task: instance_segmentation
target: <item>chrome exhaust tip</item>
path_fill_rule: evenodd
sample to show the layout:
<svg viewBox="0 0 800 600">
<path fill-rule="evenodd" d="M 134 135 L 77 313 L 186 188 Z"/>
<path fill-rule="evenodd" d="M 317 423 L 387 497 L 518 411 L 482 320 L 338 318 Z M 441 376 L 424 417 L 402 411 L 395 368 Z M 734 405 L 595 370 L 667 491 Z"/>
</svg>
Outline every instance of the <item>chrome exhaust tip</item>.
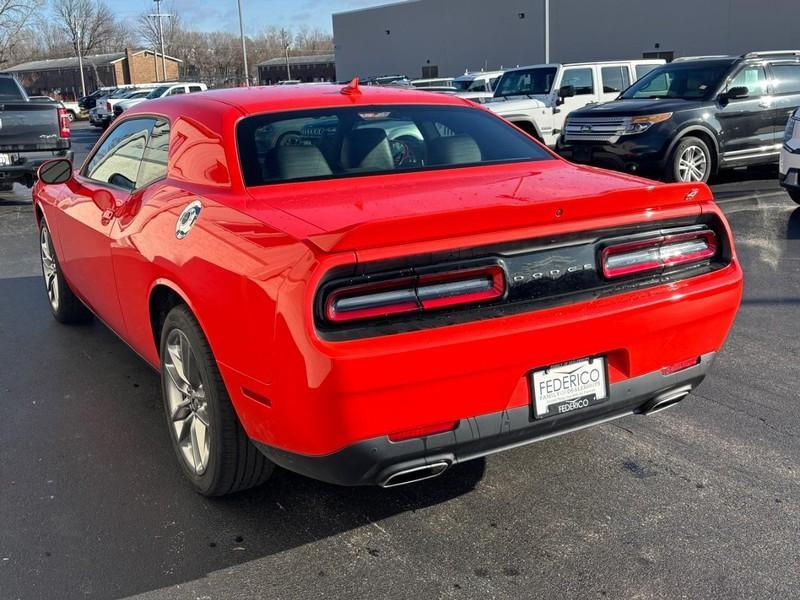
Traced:
<svg viewBox="0 0 800 600">
<path fill-rule="evenodd" d="M 441 460 L 431 463 L 409 468 L 405 468 L 392 472 L 379 483 L 380 487 L 387 488 L 396 487 L 421 481 L 439 476 L 448 469 L 451 463 L 447 461 Z"/>
<path fill-rule="evenodd" d="M 664 393 L 658 396 L 645 405 L 641 410 L 641 414 L 646 415 L 651 415 L 675 405 L 680 402 L 693 390 L 691 384 L 680 388 L 674 389 Z"/>
</svg>

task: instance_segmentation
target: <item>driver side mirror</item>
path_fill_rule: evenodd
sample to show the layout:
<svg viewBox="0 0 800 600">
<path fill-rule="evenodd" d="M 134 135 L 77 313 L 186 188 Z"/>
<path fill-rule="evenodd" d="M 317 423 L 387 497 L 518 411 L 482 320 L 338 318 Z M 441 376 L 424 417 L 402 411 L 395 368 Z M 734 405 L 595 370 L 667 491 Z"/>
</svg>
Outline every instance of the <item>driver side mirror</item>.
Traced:
<svg viewBox="0 0 800 600">
<path fill-rule="evenodd" d="M 737 86 L 731 88 L 726 92 L 721 95 L 721 100 L 725 102 L 731 100 L 744 99 L 749 97 L 749 88 L 746 86 Z"/>
<path fill-rule="evenodd" d="M 48 185 L 54 185 L 66 183 L 72 179 L 73 173 L 73 169 L 71 160 L 65 158 L 61 158 L 48 161 L 44 163 L 39 167 L 37 175 L 39 180 Z"/>
<path fill-rule="evenodd" d="M 559 98 L 563 99 L 566 98 L 575 96 L 575 87 L 572 85 L 565 85 L 561 86 L 558 92 Z"/>
<path fill-rule="evenodd" d="M 570 85 L 565 85 L 560 87 L 558 91 L 556 105 L 559 106 L 564 104 L 564 99 L 568 97 L 575 97 L 575 90 L 574 86 Z"/>
</svg>

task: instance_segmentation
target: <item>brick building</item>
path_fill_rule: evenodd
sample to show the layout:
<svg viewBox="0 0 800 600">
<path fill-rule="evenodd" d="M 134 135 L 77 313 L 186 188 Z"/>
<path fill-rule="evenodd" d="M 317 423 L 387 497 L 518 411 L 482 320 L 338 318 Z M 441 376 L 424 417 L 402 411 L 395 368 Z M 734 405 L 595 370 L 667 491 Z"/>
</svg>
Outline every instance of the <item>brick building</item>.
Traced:
<svg viewBox="0 0 800 600">
<path fill-rule="evenodd" d="M 267 85 L 290 79 L 305 82 L 324 82 L 336 81 L 335 58 L 333 54 L 325 55 L 301 56 L 289 56 L 289 71 L 287 75 L 287 60 L 283 57 L 270 59 L 258 64 L 258 79 L 260 85 Z"/>
<path fill-rule="evenodd" d="M 87 56 L 83 58 L 83 68 L 87 94 L 99 87 L 129 84 L 154 83 L 163 81 L 161 55 L 150 50 L 127 50 L 123 52 Z M 40 60 L 17 65 L 5 70 L 15 75 L 29 95 L 50 95 L 67 101 L 76 99 L 81 96 L 81 83 L 79 63 L 77 57 Z M 167 81 L 177 81 L 180 76 L 181 60 L 166 55 Z"/>
</svg>

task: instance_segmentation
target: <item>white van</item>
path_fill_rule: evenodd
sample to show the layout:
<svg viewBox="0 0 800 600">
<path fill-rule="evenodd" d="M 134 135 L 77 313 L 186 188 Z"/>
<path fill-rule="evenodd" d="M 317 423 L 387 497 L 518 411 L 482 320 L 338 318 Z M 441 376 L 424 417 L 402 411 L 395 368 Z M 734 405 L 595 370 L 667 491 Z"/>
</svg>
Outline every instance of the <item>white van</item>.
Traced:
<svg viewBox="0 0 800 600">
<path fill-rule="evenodd" d="M 498 71 L 492 71 L 466 72 L 462 75 L 454 79 L 451 85 L 456 89 L 456 96 L 480 103 L 484 103 L 493 98 L 495 88 L 504 71 L 500 70 Z"/>
<path fill-rule="evenodd" d="M 492 111 L 513 123 L 549 146 L 554 146 L 564 124 L 566 116 L 572 111 L 590 104 L 611 101 L 634 82 L 655 68 L 666 62 L 662 59 L 618 61 L 562 64 L 543 64 L 515 68 L 506 71 L 498 82 L 492 99 L 487 105 Z"/>
</svg>

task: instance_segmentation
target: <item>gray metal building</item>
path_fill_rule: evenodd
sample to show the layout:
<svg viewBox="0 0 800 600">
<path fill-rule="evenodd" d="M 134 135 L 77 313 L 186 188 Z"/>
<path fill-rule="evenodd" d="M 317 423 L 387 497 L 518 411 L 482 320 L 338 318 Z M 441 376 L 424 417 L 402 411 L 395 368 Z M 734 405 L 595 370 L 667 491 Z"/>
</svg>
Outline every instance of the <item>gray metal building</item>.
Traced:
<svg viewBox="0 0 800 600">
<path fill-rule="evenodd" d="M 544 0 L 407 0 L 333 15 L 337 74 L 338 79 L 384 74 L 405 74 L 412 77 L 457 76 L 466 69 L 476 70 L 540 63 L 545 61 Z M 667 58 L 690 55 L 740 53 L 755 50 L 795 49 L 800 46 L 797 17 L 800 0 L 550 0 L 550 58 L 552 62 L 568 62 L 655 57 Z"/>
</svg>

